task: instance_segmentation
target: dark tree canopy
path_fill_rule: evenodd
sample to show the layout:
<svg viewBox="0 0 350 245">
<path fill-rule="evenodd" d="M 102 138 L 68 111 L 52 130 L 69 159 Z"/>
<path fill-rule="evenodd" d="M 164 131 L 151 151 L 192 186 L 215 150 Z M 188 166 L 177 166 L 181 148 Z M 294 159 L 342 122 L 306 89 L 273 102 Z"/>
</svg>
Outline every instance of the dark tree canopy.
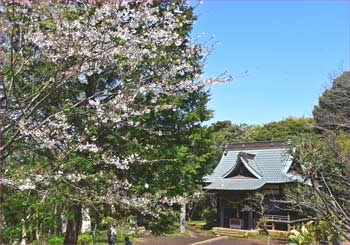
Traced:
<svg viewBox="0 0 350 245">
<path fill-rule="evenodd" d="M 305 134 L 314 134 L 313 119 L 311 118 L 306 118 L 302 117 L 298 118 L 289 117 L 289 118 L 276 122 L 271 122 L 258 127 L 257 128 L 254 135 L 254 140 L 257 141 L 280 140 L 285 140 L 289 139 L 292 140 L 301 136 Z"/>
<path fill-rule="evenodd" d="M 214 123 L 211 127 L 214 133 L 216 144 L 218 148 L 222 149 L 228 144 L 240 142 L 265 141 L 272 140 L 280 140 L 293 139 L 300 136 L 304 134 L 311 134 L 315 132 L 313 125 L 313 119 L 301 117 L 302 118 L 293 118 L 292 117 L 276 122 L 272 122 L 262 125 L 234 124 L 230 121 L 221 121 Z"/>
<path fill-rule="evenodd" d="M 327 89 L 319 98 L 319 105 L 315 106 L 313 113 L 314 118 L 316 124 L 320 127 L 327 129 L 342 129 L 348 131 L 350 130 L 350 72 L 344 72 L 342 75 L 334 80 L 331 88 Z"/>
</svg>

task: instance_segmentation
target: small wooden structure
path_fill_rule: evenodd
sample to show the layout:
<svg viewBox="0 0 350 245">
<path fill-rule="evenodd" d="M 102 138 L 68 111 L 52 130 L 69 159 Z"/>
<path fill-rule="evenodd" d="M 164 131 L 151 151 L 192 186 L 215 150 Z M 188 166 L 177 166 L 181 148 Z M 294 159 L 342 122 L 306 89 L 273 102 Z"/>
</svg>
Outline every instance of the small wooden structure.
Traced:
<svg viewBox="0 0 350 245">
<path fill-rule="evenodd" d="M 259 231 L 257 230 L 242 230 L 226 228 L 218 227 L 213 227 L 213 229 L 212 229 L 214 233 L 215 234 L 223 236 L 228 236 L 238 238 L 255 238 L 259 236 Z M 287 231 L 271 230 L 270 232 L 269 230 L 269 235 L 272 239 L 288 241 L 288 238 L 291 233 Z"/>
<path fill-rule="evenodd" d="M 298 224 L 303 224 L 308 221 L 310 221 L 310 218 L 305 218 L 295 219 L 291 220 L 289 213 L 288 215 L 267 215 L 265 216 L 267 224 L 267 228 L 269 228 L 273 230 L 275 230 L 275 224 L 281 224 L 279 223 L 286 224 L 287 224 L 287 230 L 290 231 L 294 229 L 295 229 Z"/>
<path fill-rule="evenodd" d="M 203 189 L 215 194 L 217 201 L 217 216 L 218 224 L 222 227 L 241 229 L 255 229 L 259 216 L 258 212 L 250 211 L 244 211 L 244 201 L 247 197 L 252 195 L 257 192 L 263 192 L 266 198 L 269 207 L 266 216 L 270 229 L 287 230 L 291 230 L 295 223 L 288 212 L 274 204 L 272 200 L 283 200 L 283 189 L 292 182 L 302 180 L 301 176 L 294 172 L 292 169 L 293 160 L 288 153 L 289 147 L 288 141 L 269 141 L 265 142 L 242 143 L 230 145 L 227 147 L 219 163 L 211 175 L 204 177 L 204 181 L 209 184 Z M 282 205 L 287 206 L 282 201 Z"/>
</svg>

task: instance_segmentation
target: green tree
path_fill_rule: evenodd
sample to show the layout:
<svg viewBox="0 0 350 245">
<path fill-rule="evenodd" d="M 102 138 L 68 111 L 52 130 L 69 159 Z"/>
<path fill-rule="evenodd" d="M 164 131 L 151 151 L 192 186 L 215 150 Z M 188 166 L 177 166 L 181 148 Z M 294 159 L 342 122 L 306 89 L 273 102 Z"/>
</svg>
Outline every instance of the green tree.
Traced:
<svg viewBox="0 0 350 245">
<path fill-rule="evenodd" d="M 331 87 L 325 91 L 319 99 L 319 104 L 314 108 L 313 113 L 314 118 L 317 125 L 319 127 L 332 130 L 335 129 L 342 129 L 346 131 L 350 131 L 350 72 L 344 72 L 343 74 L 334 80 Z"/>
<path fill-rule="evenodd" d="M 321 96 L 319 100 L 319 104 L 315 107 L 313 112 L 316 126 L 321 129 L 322 135 L 312 137 L 310 136 L 295 143 L 294 157 L 299 166 L 299 170 L 310 185 L 302 185 L 295 189 L 291 194 L 291 199 L 295 201 L 295 206 L 308 211 L 309 215 L 321 219 L 334 229 L 339 232 L 348 240 L 350 240 L 349 234 L 350 228 L 350 217 L 349 219 L 350 207 L 349 203 L 350 197 L 349 193 L 350 173 L 350 147 L 349 122 L 350 118 L 349 109 L 350 101 L 349 84 L 350 72 L 344 72 L 342 75 L 334 80 L 331 88 L 326 90 Z"/>
<path fill-rule="evenodd" d="M 226 145 L 232 143 L 245 142 L 254 141 L 253 136 L 254 138 L 255 130 L 259 127 L 255 125 L 239 124 L 234 124 L 230 121 L 218 121 L 210 126 L 212 131 L 213 131 L 216 143 L 216 146 L 220 149 L 224 149 Z"/>
<path fill-rule="evenodd" d="M 253 139 L 257 141 L 280 140 L 288 140 L 288 139 L 292 140 L 299 137 L 304 134 L 311 134 L 316 133 L 313 123 L 313 118 L 305 118 L 303 117 L 299 118 L 295 118 L 291 117 L 280 121 L 268 123 L 257 127 L 253 136 Z"/>
<path fill-rule="evenodd" d="M 317 134 L 317 131 L 314 126 L 312 118 L 293 118 L 291 117 L 277 122 L 273 122 L 262 125 L 233 124 L 231 121 L 220 121 L 215 123 L 210 126 L 210 129 L 213 131 L 214 137 L 218 151 L 217 158 L 221 157 L 221 153 L 226 146 L 233 143 L 248 142 L 260 141 L 281 140 L 293 140 L 299 138 L 305 134 Z"/>
<path fill-rule="evenodd" d="M 276 122 L 272 122 L 262 125 L 233 124 L 231 121 L 220 121 L 215 123 L 210 126 L 213 131 L 215 136 L 216 144 L 218 148 L 224 148 L 228 144 L 233 143 L 246 142 L 259 141 L 278 140 L 282 140 L 293 139 L 301 135 L 305 134 L 316 133 L 314 127 L 312 118 L 292 118 L 292 117 Z"/>
<path fill-rule="evenodd" d="M 349 170 L 348 159 L 343 157 L 345 152 L 349 157 L 350 147 L 350 140 L 348 136 L 340 132 L 339 133 L 330 135 L 309 136 L 294 142 L 295 150 L 291 152 L 295 161 L 295 168 L 304 178 L 304 184 L 297 184 L 294 188 L 290 188 L 287 195 L 292 202 L 295 210 L 300 212 L 304 215 L 324 221 L 335 230 L 342 234 L 348 240 L 350 239 L 349 235 L 349 218 L 350 206 L 348 201 L 350 197 L 348 192 L 349 184 Z"/>
<path fill-rule="evenodd" d="M 207 120 L 211 117 L 211 113 L 206 109 L 206 105 L 208 98 L 208 94 L 204 92 L 196 92 L 176 99 L 177 110 L 170 110 L 166 112 L 155 114 L 148 118 L 149 122 L 157 127 L 153 130 L 160 130 L 164 132 L 164 137 L 156 139 L 152 137 L 142 139 L 154 147 L 144 152 L 146 158 L 152 162 L 152 167 L 147 169 L 141 168 L 135 168 L 135 172 L 129 171 L 136 181 L 132 183 L 138 188 L 140 192 L 144 192 L 145 184 L 149 191 L 176 198 L 183 206 L 191 200 L 194 194 L 200 191 L 202 186 L 202 177 L 207 174 L 212 170 L 214 161 L 213 156 L 215 149 L 210 129 L 201 126 L 201 122 Z M 175 205 L 175 212 L 180 207 Z M 159 141 L 157 143 L 153 142 L 155 140 Z M 173 137 L 168 136 L 173 135 Z"/>
</svg>

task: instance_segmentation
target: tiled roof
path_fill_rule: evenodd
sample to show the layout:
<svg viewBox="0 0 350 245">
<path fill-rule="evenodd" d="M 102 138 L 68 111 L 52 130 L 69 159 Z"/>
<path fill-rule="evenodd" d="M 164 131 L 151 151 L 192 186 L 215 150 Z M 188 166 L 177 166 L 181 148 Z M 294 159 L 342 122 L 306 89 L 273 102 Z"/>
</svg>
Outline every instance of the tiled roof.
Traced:
<svg viewBox="0 0 350 245">
<path fill-rule="evenodd" d="M 269 142 L 261 142 L 238 144 L 229 147 L 227 151 L 224 153 L 219 163 L 211 175 L 204 177 L 205 182 L 210 183 L 209 185 L 203 188 L 210 190 L 254 190 L 259 188 L 268 183 L 286 183 L 294 180 L 287 172 L 291 165 L 292 161 L 290 155 L 287 153 L 288 147 L 287 141 L 273 141 Z M 233 178 L 225 178 L 229 173 L 233 171 L 238 163 L 237 158 L 240 158 L 247 168 L 256 178 L 241 178 L 237 179 Z M 247 155 L 248 153 L 249 157 L 243 157 Z"/>
<path fill-rule="evenodd" d="M 265 183 L 263 180 L 259 179 L 234 179 L 228 178 L 226 179 L 219 179 L 212 183 L 208 186 L 203 188 L 210 190 L 254 190 L 259 188 L 263 186 Z"/>
<path fill-rule="evenodd" d="M 245 165 L 247 169 L 251 171 L 257 178 L 261 178 L 263 176 L 259 168 L 254 159 L 244 158 L 245 157 L 240 157 L 240 159 L 244 165 Z"/>
</svg>

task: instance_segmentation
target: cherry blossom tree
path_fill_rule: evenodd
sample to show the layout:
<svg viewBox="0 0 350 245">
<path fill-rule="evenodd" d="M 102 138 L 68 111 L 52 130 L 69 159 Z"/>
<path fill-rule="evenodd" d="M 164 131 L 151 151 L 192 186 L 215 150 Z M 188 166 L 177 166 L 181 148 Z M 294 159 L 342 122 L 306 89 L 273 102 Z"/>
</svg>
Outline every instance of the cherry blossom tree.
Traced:
<svg viewBox="0 0 350 245">
<path fill-rule="evenodd" d="M 144 118 L 155 113 L 178 110 L 173 98 L 200 90 L 211 84 L 231 81 L 231 77 L 221 76 L 204 80 L 200 79 L 204 58 L 208 51 L 201 45 L 192 41 L 189 35 L 194 18 L 191 7 L 180 1 L 167 2 L 145 1 L 88 1 L 65 3 L 56 2 L 18 1 L 1 1 L 1 66 L 0 171 L 0 232 L 4 223 L 4 215 L 2 206 L 5 187 L 23 191 L 33 190 L 45 196 L 54 195 L 66 200 L 73 215 L 78 216 L 82 204 L 105 203 L 127 208 L 132 207 L 142 212 L 156 216 L 177 201 L 177 197 L 167 197 L 166 193 L 151 193 L 146 190 L 138 192 L 129 179 L 131 168 L 146 168 L 155 160 L 145 158 L 136 151 L 130 150 L 131 142 L 143 151 L 152 151 L 155 147 L 142 139 L 146 136 L 154 138 L 169 137 L 175 132 L 163 131 L 164 127 L 146 124 Z M 66 234 L 65 244 L 77 243 L 77 232 Z M 68 219 L 68 231 L 78 231 L 76 219 Z"/>
</svg>

